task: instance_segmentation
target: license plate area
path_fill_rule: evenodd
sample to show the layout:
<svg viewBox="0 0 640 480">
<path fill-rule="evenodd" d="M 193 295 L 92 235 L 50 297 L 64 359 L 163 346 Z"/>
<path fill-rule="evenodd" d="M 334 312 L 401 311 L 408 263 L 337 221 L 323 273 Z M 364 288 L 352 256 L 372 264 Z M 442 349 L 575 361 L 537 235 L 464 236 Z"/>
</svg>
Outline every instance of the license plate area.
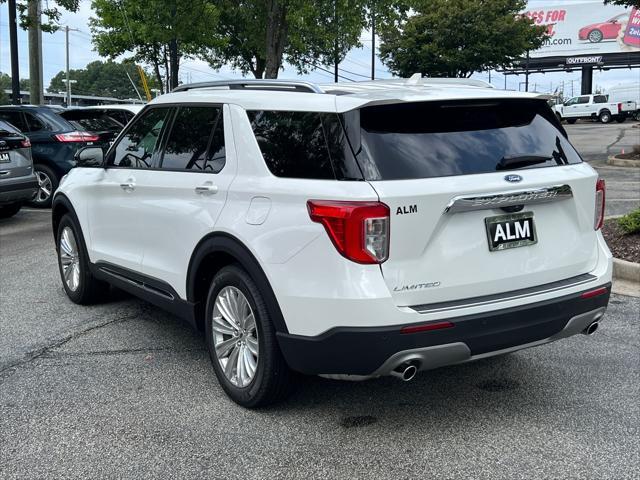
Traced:
<svg viewBox="0 0 640 480">
<path fill-rule="evenodd" d="M 10 161 L 10 157 L 8 152 L 0 152 L 0 163 L 9 163 Z"/>
<path fill-rule="evenodd" d="M 533 216 L 533 212 L 524 212 L 520 213 L 489 217 L 485 218 L 485 223 L 489 248 L 490 251 L 498 251 L 532 245 L 537 243 L 537 236 Z"/>
</svg>

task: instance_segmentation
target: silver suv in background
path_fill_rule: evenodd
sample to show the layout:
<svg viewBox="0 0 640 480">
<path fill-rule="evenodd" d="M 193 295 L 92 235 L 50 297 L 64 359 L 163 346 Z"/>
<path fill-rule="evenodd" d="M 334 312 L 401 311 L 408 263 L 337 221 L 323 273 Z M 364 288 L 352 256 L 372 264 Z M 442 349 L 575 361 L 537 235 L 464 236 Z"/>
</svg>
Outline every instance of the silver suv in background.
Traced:
<svg viewBox="0 0 640 480">
<path fill-rule="evenodd" d="M 34 174 L 30 140 L 11 124 L 0 120 L 0 218 L 7 218 L 16 214 L 20 209 L 23 203 L 32 199 L 38 190 L 38 184 Z"/>
</svg>

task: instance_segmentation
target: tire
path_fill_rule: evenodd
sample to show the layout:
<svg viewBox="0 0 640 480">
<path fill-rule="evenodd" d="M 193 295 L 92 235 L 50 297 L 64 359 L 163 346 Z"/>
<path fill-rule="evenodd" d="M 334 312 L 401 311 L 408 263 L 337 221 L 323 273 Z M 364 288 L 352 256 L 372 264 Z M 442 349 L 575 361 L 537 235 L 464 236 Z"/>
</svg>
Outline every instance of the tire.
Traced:
<svg viewBox="0 0 640 480">
<path fill-rule="evenodd" d="M 607 110 L 604 110 L 599 114 L 598 118 L 601 123 L 606 124 L 612 121 L 612 117 L 611 113 Z"/>
<path fill-rule="evenodd" d="M 559 113 L 556 113 L 556 117 L 559 123 L 562 123 L 563 118 L 562 117 Z"/>
<path fill-rule="evenodd" d="M 616 116 L 615 119 L 616 122 L 622 124 L 620 123 L 624 123 L 626 121 L 626 117 L 622 116 Z"/>
<path fill-rule="evenodd" d="M 224 390 L 233 401 L 246 408 L 257 408 L 281 401 L 293 390 L 293 376 L 280 351 L 271 317 L 261 292 L 247 272 L 238 266 L 232 265 L 223 268 L 215 276 L 210 287 L 206 304 L 205 334 L 211 361 L 218 380 Z M 244 313 L 236 316 L 233 310 L 225 306 L 234 304 Z M 246 319 L 244 324 L 234 321 L 234 317 Z M 216 344 L 221 354 L 219 359 L 216 349 Z M 247 358 L 246 362 L 238 362 L 242 358 Z M 214 315 L 219 320 L 214 322 Z M 252 315 L 254 322 L 249 320 Z M 221 348 L 223 344 L 228 348 Z"/>
<path fill-rule="evenodd" d="M 637 121 L 640 121 L 640 111 L 638 111 L 633 114 L 633 119 Z"/>
<path fill-rule="evenodd" d="M 64 290 L 71 301 L 77 304 L 86 305 L 97 303 L 106 297 L 109 291 L 109 285 L 105 282 L 97 280 L 92 274 L 89 267 L 89 259 L 81 231 L 75 220 L 70 214 L 65 214 L 59 224 L 56 239 L 56 246 L 59 270 Z"/>
<path fill-rule="evenodd" d="M 39 164 L 34 164 L 34 170 L 39 186 L 39 188 L 34 199 L 29 202 L 33 207 L 40 208 L 50 208 L 53 196 L 53 195 L 59 184 L 59 179 L 52 169 L 45 165 Z"/>
<path fill-rule="evenodd" d="M 570 118 L 566 120 L 568 124 L 575 124 L 577 121 L 577 119 L 575 118 Z"/>
<path fill-rule="evenodd" d="M 18 213 L 22 206 L 22 203 L 18 202 L 18 203 L 0 206 L 0 219 L 10 218 L 11 217 Z"/>
<path fill-rule="evenodd" d="M 590 31 L 587 37 L 588 40 L 592 43 L 600 43 L 603 39 L 603 34 L 600 30 L 596 29 Z"/>
</svg>

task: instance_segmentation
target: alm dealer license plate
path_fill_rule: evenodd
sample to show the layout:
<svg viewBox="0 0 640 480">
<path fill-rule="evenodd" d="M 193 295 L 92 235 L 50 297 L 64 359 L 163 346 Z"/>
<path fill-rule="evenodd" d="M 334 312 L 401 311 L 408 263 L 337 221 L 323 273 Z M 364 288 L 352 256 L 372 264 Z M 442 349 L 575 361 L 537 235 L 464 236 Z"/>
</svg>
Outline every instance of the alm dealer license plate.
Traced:
<svg viewBox="0 0 640 480">
<path fill-rule="evenodd" d="M 485 218 L 485 222 L 490 252 L 526 246 L 536 244 L 537 240 L 533 217 L 533 212 L 525 212 L 521 213 L 511 214 Z"/>
<path fill-rule="evenodd" d="M 5 152 L 0 152 L 0 163 L 9 163 L 10 161 L 9 153 Z"/>
</svg>

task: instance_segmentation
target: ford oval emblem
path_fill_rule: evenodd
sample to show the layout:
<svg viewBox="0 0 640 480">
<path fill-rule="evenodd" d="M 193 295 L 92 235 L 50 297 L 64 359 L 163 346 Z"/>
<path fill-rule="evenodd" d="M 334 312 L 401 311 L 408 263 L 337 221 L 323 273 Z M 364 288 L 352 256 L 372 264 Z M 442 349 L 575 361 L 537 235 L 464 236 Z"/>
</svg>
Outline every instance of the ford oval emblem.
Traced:
<svg viewBox="0 0 640 480">
<path fill-rule="evenodd" d="M 507 175 L 503 178 L 508 182 L 513 183 L 517 183 L 522 181 L 523 179 L 520 175 L 514 174 L 509 174 L 511 175 Z"/>
</svg>

